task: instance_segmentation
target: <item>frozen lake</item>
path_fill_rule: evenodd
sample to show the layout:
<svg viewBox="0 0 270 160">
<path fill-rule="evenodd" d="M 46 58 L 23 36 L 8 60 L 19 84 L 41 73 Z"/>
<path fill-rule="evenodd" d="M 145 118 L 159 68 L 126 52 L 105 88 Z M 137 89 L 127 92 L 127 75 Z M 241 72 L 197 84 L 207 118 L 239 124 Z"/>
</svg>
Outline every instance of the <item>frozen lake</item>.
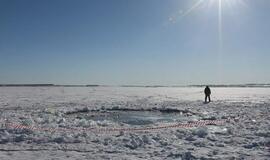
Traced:
<svg viewBox="0 0 270 160">
<path fill-rule="evenodd" d="M 149 88 L 137 87 L 0 87 L 0 116 L 1 121 L 0 138 L 0 159 L 99 159 L 265 159 L 269 158 L 270 136 L 270 88 L 212 88 L 212 102 L 208 104 L 203 103 L 204 97 L 203 88 L 195 87 L 165 87 Z M 155 127 L 175 123 L 186 123 L 201 120 L 210 119 L 217 120 L 237 117 L 237 121 L 233 121 L 220 125 L 208 125 L 200 127 L 186 128 L 169 128 L 152 131 L 147 131 L 142 133 L 132 132 L 98 133 L 85 129 L 94 128 L 131 128 Z M 17 129 L 4 125 L 8 122 L 28 126 L 43 128 L 54 128 L 58 131 L 53 132 L 27 129 Z M 75 129 L 67 132 L 63 129 Z"/>
</svg>

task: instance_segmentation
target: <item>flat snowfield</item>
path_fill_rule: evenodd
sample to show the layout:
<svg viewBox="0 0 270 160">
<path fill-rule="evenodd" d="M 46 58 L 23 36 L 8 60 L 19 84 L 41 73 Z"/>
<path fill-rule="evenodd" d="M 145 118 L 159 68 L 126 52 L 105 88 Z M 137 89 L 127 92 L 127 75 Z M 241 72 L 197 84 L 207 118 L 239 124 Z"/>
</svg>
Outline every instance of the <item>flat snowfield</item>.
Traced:
<svg viewBox="0 0 270 160">
<path fill-rule="evenodd" d="M 90 159 L 113 159 L 117 160 L 124 159 L 169 159 L 179 159 L 186 160 L 199 159 L 203 160 L 210 159 L 227 159 L 231 160 L 236 159 L 270 159 L 270 88 L 212 88 L 212 103 L 204 103 L 204 97 L 203 88 L 159 87 L 155 88 L 131 87 L 0 87 L 0 160 L 7 160 L 46 160 L 53 159 L 57 160 Z"/>
</svg>

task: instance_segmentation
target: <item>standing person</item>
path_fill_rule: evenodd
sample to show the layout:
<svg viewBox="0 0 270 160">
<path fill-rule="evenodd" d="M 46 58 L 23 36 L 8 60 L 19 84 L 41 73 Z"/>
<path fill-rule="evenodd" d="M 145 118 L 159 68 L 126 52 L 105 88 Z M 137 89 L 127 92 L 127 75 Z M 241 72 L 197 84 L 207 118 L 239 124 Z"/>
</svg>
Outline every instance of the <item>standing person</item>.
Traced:
<svg viewBox="0 0 270 160">
<path fill-rule="evenodd" d="M 205 103 L 207 103 L 207 97 L 210 103 L 211 101 L 210 96 L 211 92 L 210 88 L 208 87 L 210 86 L 206 86 L 205 90 L 204 88 L 205 98 Z"/>
</svg>

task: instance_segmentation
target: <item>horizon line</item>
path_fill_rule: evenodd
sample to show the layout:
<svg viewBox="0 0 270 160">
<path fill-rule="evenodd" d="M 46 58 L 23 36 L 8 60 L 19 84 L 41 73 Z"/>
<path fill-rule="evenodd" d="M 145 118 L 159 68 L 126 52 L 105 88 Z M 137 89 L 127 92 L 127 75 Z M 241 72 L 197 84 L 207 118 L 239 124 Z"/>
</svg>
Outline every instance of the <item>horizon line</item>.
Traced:
<svg viewBox="0 0 270 160">
<path fill-rule="evenodd" d="M 44 83 L 12 83 L 8 84 L 8 83 L 6 84 L 0 84 L 0 87 L 201 87 L 205 86 L 216 87 L 270 87 L 270 83 L 252 83 L 234 84 L 198 84 L 180 85 L 138 85 L 134 84 L 120 85 L 112 85 L 88 84 L 62 84 Z"/>
</svg>

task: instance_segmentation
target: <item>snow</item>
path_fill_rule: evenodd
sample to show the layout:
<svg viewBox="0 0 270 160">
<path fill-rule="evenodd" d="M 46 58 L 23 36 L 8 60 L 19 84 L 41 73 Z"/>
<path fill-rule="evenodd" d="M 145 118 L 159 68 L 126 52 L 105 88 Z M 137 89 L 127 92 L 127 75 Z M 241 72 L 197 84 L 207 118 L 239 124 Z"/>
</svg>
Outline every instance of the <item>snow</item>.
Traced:
<svg viewBox="0 0 270 160">
<path fill-rule="evenodd" d="M 270 88 L 235 88 L 212 88 L 212 103 L 203 104 L 203 88 L 195 87 L 119 87 L 0 87 L 0 159 L 38 159 L 42 160 L 49 159 L 268 159 L 270 143 Z M 103 130 L 97 131 L 89 129 L 120 128 L 131 128 L 156 127 L 169 124 L 195 122 L 199 120 L 218 120 L 232 118 L 235 119 L 220 125 L 211 125 L 189 128 L 170 128 L 140 132 L 110 131 Z M 50 131 L 26 128 L 22 129 L 8 127 L 7 123 L 19 124 L 30 127 L 55 129 Z"/>
</svg>

